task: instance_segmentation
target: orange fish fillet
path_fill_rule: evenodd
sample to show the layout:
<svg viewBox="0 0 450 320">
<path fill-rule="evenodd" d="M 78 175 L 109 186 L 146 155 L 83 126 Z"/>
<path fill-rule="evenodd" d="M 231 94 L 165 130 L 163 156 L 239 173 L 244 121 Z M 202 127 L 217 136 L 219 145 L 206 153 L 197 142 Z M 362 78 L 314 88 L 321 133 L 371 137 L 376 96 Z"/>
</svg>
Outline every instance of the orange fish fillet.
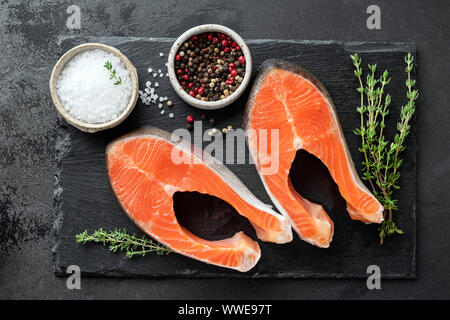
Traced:
<svg viewBox="0 0 450 320">
<path fill-rule="evenodd" d="M 273 211 L 254 196 L 233 173 L 217 161 L 213 163 L 213 157 L 180 138 L 174 143 L 170 133 L 156 128 L 146 128 L 131 133 L 114 141 L 107 147 L 106 154 L 107 167 L 111 186 L 120 204 L 132 220 L 145 232 L 153 238 L 179 253 L 204 262 L 245 272 L 255 266 L 260 257 L 260 249 L 258 244 L 242 232 L 236 233 L 232 238 L 216 241 L 207 241 L 196 236 L 179 224 L 175 215 L 173 198 L 174 192 L 197 192 L 217 197 L 227 202 L 251 222 L 260 240 L 281 243 L 291 242 L 292 234 L 289 220 Z M 193 160 L 188 163 L 173 160 L 174 155 Z"/>
<path fill-rule="evenodd" d="M 244 120 L 244 128 L 253 134 L 246 135 L 249 149 L 266 190 L 281 213 L 290 218 L 294 229 L 303 240 L 320 247 L 328 247 L 333 237 L 333 223 L 322 207 L 307 200 L 297 193 L 289 178 L 289 173 L 297 151 L 303 149 L 317 157 L 326 165 L 342 196 L 346 200 L 347 208 L 351 218 L 368 223 L 380 223 L 383 219 L 383 207 L 359 179 L 345 141 L 331 97 L 322 84 L 311 74 L 295 64 L 279 60 L 268 60 L 263 65 L 255 81 L 246 109 Z M 277 129 L 279 138 L 278 147 L 271 139 L 267 138 L 267 147 L 259 142 L 267 131 L 273 134 L 272 129 Z M 276 172 L 264 171 L 266 166 L 273 165 L 275 160 L 279 162 Z M 270 150 L 278 150 L 278 152 L 268 155 Z"/>
</svg>

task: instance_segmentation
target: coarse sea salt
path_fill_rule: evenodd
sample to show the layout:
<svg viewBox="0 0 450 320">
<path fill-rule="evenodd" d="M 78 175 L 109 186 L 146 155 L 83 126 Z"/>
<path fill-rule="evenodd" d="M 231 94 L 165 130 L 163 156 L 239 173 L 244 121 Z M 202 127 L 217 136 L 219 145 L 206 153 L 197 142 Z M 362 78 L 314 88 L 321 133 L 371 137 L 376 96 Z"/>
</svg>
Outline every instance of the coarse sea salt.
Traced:
<svg viewBox="0 0 450 320">
<path fill-rule="evenodd" d="M 168 96 L 158 96 L 157 91 L 160 85 L 156 80 L 153 84 L 151 81 L 147 81 L 145 84 L 146 87 L 139 91 L 141 102 L 147 106 L 151 104 L 157 105 L 158 109 L 160 109 L 160 114 L 163 115 L 167 112 L 163 109 L 163 102 L 168 100 Z M 155 79 L 159 73 L 159 77 L 164 77 L 164 72 L 160 69 L 154 70 L 152 67 L 148 67 L 148 73 L 151 74 Z M 173 118 L 174 114 L 172 112 L 168 114 L 169 118 Z M 166 68 L 170 64 L 165 63 Z M 168 104 L 170 108 L 172 104 Z M 165 74 L 168 76 L 168 73 Z"/>
<path fill-rule="evenodd" d="M 80 120 L 87 123 L 105 123 L 118 117 L 128 104 L 132 93 L 132 81 L 129 71 L 119 57 L 100 49 L 95 49 L 82 52 L 73 57 L 67 64 L 62 71 L 58 79 L 57 88 L 57 92 L 63 106 L 71 115 Z M 117 78 L 121 77 L 121 84 L 115 85 L 115 79 L 110 79 L 111 74 L 104 66 L 108 60 L 112 65 L 112 69 L 116 71 Z"/>
</svg>

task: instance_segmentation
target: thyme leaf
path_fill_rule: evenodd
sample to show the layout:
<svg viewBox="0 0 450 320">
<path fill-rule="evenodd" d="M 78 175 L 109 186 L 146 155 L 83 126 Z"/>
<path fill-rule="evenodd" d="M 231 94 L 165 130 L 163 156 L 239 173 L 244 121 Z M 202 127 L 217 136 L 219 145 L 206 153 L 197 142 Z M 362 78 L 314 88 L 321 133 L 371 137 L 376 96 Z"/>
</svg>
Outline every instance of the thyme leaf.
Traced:
<svg viewBox="0 0 450 320">
<path fill-rule="evenodd" d="M 114 85 L 117 85 L 121 84 L 121 76 L 117 77 L 117 74 L 115 69 L 113 69 L 113 67 L 110 61 L 106 61 L 104 66 L 109 72 L 110 70 L 110 80 L 115 80 Z"/>
<path fill-rule="evenodd" d="M 118 251 L 125 251 L 126 257 L 131 258 L 135 256 L 145 256 L 145 253 L 154 252 L 158 255 L 167 255 L 172 252 L 172 250 L 150 239 L 144 235 L 143 237 L 138 237 L 133 234 L 131 235 L 127 233 L 125 229 L 120 230 L 116 229 L 112 231 L 106 231 L 101 228 L 96 230 L 90 235 L 87 230 L 75 236 L 77 243 L 85 244 L 88 242 L 100 243 L 104 246 L 108 246 L 109 250 L 114 253 Z"/>
<path fill-rule="evenodd" d="M 363 179 L 369 183 L 374 195 L 379 199 L 385 209 L 384 214 L 384 220 L 379 229 L 380 244 L 386 237 L 395 234 L 400 234 L 404 232 L 393 222 L 393 211 L 398 210 L 397 201 L 394 197 L 394 191 L 399 189 L 400 168 L 403 162 L 400 156 L 405 149 L 405 141 L 410 131 L 410 122 L 415 111 L 415 103 L 419 95 L 418 90 L 413 88 L 417 82 L 411 78 L 411 72 L 414 66 L 414 57 L 409 52 L 405 58 L 407 78 L 406 83 L 406 93 L 407 103 L 401 107 L 400 119 L 396 126 L 397 130 L 391 143 L 385 136 L 385 120 L 389 112 L 389 107 L 391 103 L 391 96 L 384 91 L 391 80 L 386 69 L 379 78 L 376 77 L 377 65 L 368 65 L 369 70 L 363 83 L 362 59 L 356 53 L 350 56 L 355 67 L 354 74 L 358 80 L 359 86 L 356 91 L 360 93 L 360 105 L 356 109 L 360 116 L 360 127 L 354 130 L 354 134 L 361 137 L 361 146 L 358 150 L 364 155 L 362 171 Z"/>
</svg>

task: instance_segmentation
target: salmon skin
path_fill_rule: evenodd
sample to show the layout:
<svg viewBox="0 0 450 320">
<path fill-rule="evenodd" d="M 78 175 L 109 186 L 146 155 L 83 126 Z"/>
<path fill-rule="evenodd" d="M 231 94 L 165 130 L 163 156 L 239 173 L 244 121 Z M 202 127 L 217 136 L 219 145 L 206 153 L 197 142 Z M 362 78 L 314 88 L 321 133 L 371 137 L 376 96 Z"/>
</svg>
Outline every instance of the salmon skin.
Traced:
<svg viewBox="0 0 450 320">
<path fill-rule="evenodd" d="M 271 209 L 255 197 L 234 174 L 210 155 L 179 137 L 173 138 L 170 133 L 156 128 L 143 128 L 119 138 L 108 145 L 106 151 L 107 170 L 112 189 L 124 211 L 143 231 L 156 240 L 182 255 L 211 264 L 246 272 L 255 266 L 260 258 L 260 246 L 242 232 L 238 232 L 232 238 L 216 241 L 209 241 L 196 236 L 179 224 L 175 215 L 173 197 L 176 192 L 197 192 L 217 197 L 225 201 L 235 208 L 237 212 L 248 219 L 256 230 L 257 235 L 261 240 L 279 243 L 286 243 L 292 241 L 292 232 L 289 220 Z M 174 155 L 181 155 L 187 159 L 195 160 L 186 163 L 174 160 Z"/>
<path fill-rule="evenodd" d="M 331 242 L 334 230 L 333 223 L 321 205 L 313 203 L 302 197 L 294 188 L 288 175 L 298 150 L 302 149 L 317 157 L 326 165 L 342 196 L 346 200 L 347 208 L 351 218 L 367 223 L 380 223 L 383 219 L 383 207 L 360 180 L 357 174 L 342 131 L 332 99 L 323 85 L 310 73 L 294 63 L 274 59 L 267 61 L 262 65 L 253 85 L 246 107 L 244 118 L 244 127 L 247 131 L 247 141 L 250 153 L 267 192 L 280 212 L 290 218 L 294 229 L 302 239 L 316 246 L 326 248 Z M 262 134 L 270 132 L 272 136 L 276 130 L 279 138 L 277 147 L 270 138 L 265 138 L 267 146 L 261 147 Z M 277 171 L 264 170 L 268 163 L 273 166 L 274 161 L 277 162 Z M 278 150 L 269 156 L 268 150 Z"/>
</svg>

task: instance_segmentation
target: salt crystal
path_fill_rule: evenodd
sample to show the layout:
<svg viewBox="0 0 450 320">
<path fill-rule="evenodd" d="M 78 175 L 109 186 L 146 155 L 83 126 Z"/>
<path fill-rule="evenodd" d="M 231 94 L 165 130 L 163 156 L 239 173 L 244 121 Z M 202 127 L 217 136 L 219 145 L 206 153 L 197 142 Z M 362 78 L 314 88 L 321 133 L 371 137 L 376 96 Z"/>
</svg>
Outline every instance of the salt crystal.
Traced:
<svg viewBox="0 0 450 320">
<path fill-rule="evenodd" d="M 151 82 L 149 81 L 146 82 L 146 87 L 150 88 L 151 86 Z"/>
<path fill-rule="evenodd" d="M 88 123 L 103 123 L 111 120 L 118 116 L 127 106 L 131 96 L 132 90 L 132 82 L 130 74 L 124 63 L 115 55 L 100 49 L 85 51 L 74 56 L 66 65 L 59 76 L 57 84 L 57 92 L 64 108 L 73 116 L 79 120 Z M 116 76 L 121 79 L 121 83 L 116 85 L 114 79 L 110 79 L 111 73 L 104 66 L 108 60 L 116 72 Z"/>
<path fill-rule="evenodd" d="M 157 77 L 157 73 L 155 71 L 153 74 L 153 77 Z"/>
<path fill-rule="evenodd" d="M 159 55 L 161 57 L 165 56 L 164 55 L 164 53 L 160 52 Z"/>
<path fill-rule="evenodd" d="M 169 117 L 172 118 L 174 117 L 174 114 L 173 113 L 169 113 Z"/>
<path fill-rule="evenodd" d="M 145 88 L 145 92 L 146 94 L 150 94 L 150 89 L 149 88 Z"/>
<path fill-rule="evenodd" d="M 161 78 L 164 77 L 163 73 L 160 73 L 159 75 Z"/>
<path fill-rule="evenodd" d="M 159 97 L 159 101 L 161 102 L 165 100 L 164 99 L 163 97 Z"/>
<path fill-rule="evenodd" d="M 163 115 L 165 112 L 165 110 L 161 110 L 161 112 L 159 112 Z"/>
<path fill-rule="evenodd" d="M 158 108 L 162 108 L 163 106 L 162 102 L 161 104 L 160 102 L 158 105 Z"/>
<path fill-rule="evenodd" d="M 148 73 L 152 73 L 153 69 L 151 68 L 149 68 L 148 71 Z"/>
<path fill-rule="evenodd" d="M 157 82 L 155 82 L 154 86 L 157 87 L 159 87 L 159 83 Z"/>
<path fill-rule="evenodd" d="M 158 73 L 161 73 L 162 72 L 160 68 L 158 71 Z"/>
</svg>

